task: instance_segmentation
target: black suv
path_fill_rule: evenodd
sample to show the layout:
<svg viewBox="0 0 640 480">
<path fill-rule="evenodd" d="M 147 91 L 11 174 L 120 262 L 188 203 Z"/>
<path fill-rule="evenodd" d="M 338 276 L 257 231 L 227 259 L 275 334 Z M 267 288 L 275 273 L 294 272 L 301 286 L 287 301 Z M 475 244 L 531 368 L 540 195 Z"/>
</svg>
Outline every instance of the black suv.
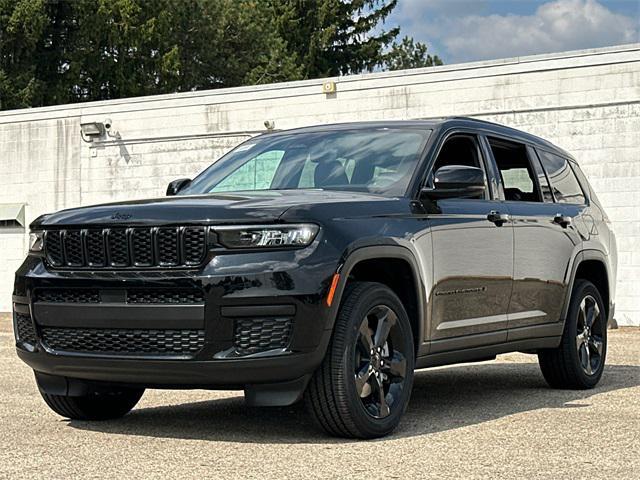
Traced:
<svg viewBox="0 0 640 480">
<path fill-rule="evenodd" d="M 120 417 L 132 409 L 146 388 L 242 389 L 250 405 L 283 406 L 305 399 L 313 417 L 331 435 L 366 438 L 385 435 L 395 429 L 410 399 L 414 368 L 493 359 L 498 354 L 515 351 L 537 354 L 543 375 L 552 388 L 594 388 L 603 373 L 607 344 L 607 322 L 613 316 L 616 267 L 615 239 L 605 212 L 572 156 L 543 139 L 503 126 L 462 117 L 434 120 L 360 123 L 319 126 L 265 134 L 244 142 L 193 179 L 172 181 L 164 198 L 78 208 L 42 216 L 31 224 L 30 253 L 16 275 L 13 308 L 18 356 L 33 369 L 43 399 L 57 414 L 74 419 L 96 420 Z"/>
</svg>

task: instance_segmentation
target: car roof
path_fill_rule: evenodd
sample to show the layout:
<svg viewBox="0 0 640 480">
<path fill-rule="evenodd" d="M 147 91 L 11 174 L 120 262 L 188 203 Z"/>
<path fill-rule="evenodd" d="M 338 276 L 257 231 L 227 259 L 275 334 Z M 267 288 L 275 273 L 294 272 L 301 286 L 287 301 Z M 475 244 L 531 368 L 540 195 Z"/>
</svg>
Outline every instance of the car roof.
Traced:
<svg viewBox="0 0 640 480">
<path fill-rule="evenodd" d="M 374 128 L 423 128 L 447 130 L 453 128 L 470 128 L 489 135 L 492 134 L 505 136 L 514 140 L 532 144 L 555 152 L 574 160 L 568 152 L 548 141 L 535 135 L 510 127 L 489 121 L 468 117 L 440 117 L 410 120 L 364 121 L 316 125 L 285 130 L 278 130 L 264 135 L 275 135 L 291 133 L 306 133 Z"/>
</svg>

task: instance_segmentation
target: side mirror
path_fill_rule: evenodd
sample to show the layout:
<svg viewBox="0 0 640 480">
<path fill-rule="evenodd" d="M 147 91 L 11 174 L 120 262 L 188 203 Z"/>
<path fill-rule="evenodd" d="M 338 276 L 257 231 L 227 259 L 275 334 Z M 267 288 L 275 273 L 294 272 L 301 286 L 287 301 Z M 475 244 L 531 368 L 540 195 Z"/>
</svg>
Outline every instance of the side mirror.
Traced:
<svg viewBox="0 0 640 480">
<path fill-rule="evenodd" d="M 422 188 L 421 195 L 435 199 L 442 198 L 469 198 L 478 197 L 483 195 L 486 187 L 486 181 L 484 173 L 481 168 L 461 165 L 448 165 L 440 168 L 435 172 L 434 179 L 434 188 Z"/>
<path fill-rule="evenodd" d="M 166 191 L 166 196 L 173 196 L 175 195 L 184 188 L 191 183 L 191 179 L 185 178 L 181 178 L 183 179 L 178 179 L 171 182 L 169 184 Z"/>
</svg>

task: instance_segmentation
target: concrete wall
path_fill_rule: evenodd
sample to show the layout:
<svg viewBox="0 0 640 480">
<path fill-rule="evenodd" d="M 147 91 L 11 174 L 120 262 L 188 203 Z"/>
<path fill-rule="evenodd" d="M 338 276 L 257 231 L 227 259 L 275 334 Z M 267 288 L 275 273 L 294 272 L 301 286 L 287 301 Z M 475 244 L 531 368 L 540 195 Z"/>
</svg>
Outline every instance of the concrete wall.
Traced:
<svg viewBox="0 0 640 480">
<path fill-rule="evenodd" d="M 620 324 L 640 324 L 640 44 L 601 49 L 338 78 L 336 94 L 325 95 L 318 80 L 24 110 L 0 112 L 0 171 L 4 182 L 0 191 L 0 203 L 25 202 L 27 219 L 62 208 L 114 200 L 163 195 L 168 180 L 193 175 L 242 140 L 261 131 L 265 120 L 273 120 L 279 129 L 329 122 L 382 119 L 406 119 L 453 115 L 469 115 L 506 124 L 542 136 L 573 153 L 580 162 L 613 221 L 619 245 L 619 280 L 617 292 L 617 318 Z M 19 265 L 25 246 L 24 236 L 0 233 L 0 311 L 10 309 L 11 273 Z M 101 121 L 109 117 L 120 138 L 107 137 L 91 144 L 83 142 L 79 134 L 79 122 Z"/>
</svg>

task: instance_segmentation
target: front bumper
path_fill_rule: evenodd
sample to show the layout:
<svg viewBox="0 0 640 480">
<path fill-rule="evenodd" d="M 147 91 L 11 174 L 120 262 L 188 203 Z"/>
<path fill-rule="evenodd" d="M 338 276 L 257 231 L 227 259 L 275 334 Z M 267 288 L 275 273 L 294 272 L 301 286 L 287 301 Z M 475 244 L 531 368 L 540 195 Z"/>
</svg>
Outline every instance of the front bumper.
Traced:
<svg viewBox="0 0 640 480">
<path fill-rule="evenodd" d="M 55 355 L 42 351 L 31 352 L 17 348 L 18 357 L 37 372 L 55 376 L 106 383 L 123 384 L 148 388 L 199 388 L 226 389 L 243 388 L 249 385 L 259 384 L 281 383 L 300 378 L 313 372 L 320 364 L 324 355 L 324 349 L 320 347 L 307 353 L 293 353 L 262 357 L 230 360 L 185 360 L 135 359 Z"/>
<path fill-rule="evenodd" d="M 142 272 L 94 272 L 50 271 L 37 257 L 29 257 L 16 274 L 14 302 L 14 323 L 17 315 L 29 318 L 33 326 L 33 338 L 26 342 L 17 339 L 18 356 L 39 374 L 96 382 L 160 388 L 244 388 L 251 385 L 288 382 L 308 376 L 320 365 L 330 339 L 332 322 L 330 310 L 322 303 L 334 266 L 323 264 L 306 267 L 287 262 L 288 270 L 251 271 L 251 265 L 265 265 L 254 258 L 244 258 L 241 264 L 245 273 L 219 275 L 220 263 L 198 271 Z M 133 348 L 152 331 L 165 338 L 164 332 L 199 332 L 197 348 L 175 351 L 131 351 L 114 344 L 113 336 L 84 352 L 81 343 L 94 332 L 125 332 L 124 338 L 136 337 Z M 127 304 L 130 291 L 176 289 L 199 292 L 201 296 L 189 305 L 176 303 Z M 246 342 L 262 332 L 254 327 L 273 320 L 291 323 L 285 344 L 269 349 L 269 341 L 261 351 L 259 342 L 247 348 Z M 97 292 L 99 300 L 70 301 L 65 297 L 41 301 L 39 291 L 56 290 Z M 52 345 L 51 331 L 64 340 L 65 332 L 74 332 L 74 342 Z M 285 265 L 274 260 L 291 252 L 281 252 L 268 258 L 272 265 Z M 245 337 L 238 341 L 239 323 L 245 326 Z"/>
</svg>

